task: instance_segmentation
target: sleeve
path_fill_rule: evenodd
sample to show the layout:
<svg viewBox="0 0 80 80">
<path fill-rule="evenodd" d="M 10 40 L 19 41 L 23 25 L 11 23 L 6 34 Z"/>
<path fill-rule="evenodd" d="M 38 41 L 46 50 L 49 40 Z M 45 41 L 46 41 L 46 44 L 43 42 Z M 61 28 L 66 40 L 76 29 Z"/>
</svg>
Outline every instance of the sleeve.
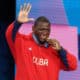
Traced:
<svg viewBox="0 0 80 80">
<path fill-rule="evenodd" d="M 17 21 L 15 21 L 11 24 L 10 24 L 6 31 L 6 38 L 11 51 L 14 58 L 15 58 L 16 54 L 15 49 L 15 43 L 14 45 L 15 41 L 14 42 L 15 38 L 15 37 L 18 30 L 21 24 L 22 23 L 18 23 Z"/>
<path fill-rule="evenodd" d="M 67 71 L 72 70 L 76 70 L 77 66 L 77 61 L 76 57 L 64 49 L 63 48 L 59 51 L 60 61 L 60 68 Z"/>
<path fill-rule="evenodd" d="M 6 31 L 6 38 L 10 49 L 14 58 L 15 54 L 14 44 L 12 40 L 12 31 L 14 26 L 14 22 L 10 24 Z"/>
</svg>

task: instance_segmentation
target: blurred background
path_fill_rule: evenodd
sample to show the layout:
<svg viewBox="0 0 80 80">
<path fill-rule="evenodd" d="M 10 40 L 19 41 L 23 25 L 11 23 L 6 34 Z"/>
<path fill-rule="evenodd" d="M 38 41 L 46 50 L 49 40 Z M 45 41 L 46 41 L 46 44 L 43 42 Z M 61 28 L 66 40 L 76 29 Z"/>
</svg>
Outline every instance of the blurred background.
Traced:
<svg viewBox="0 0 80 80">
<path fill-rule="evenodd" d="M 26 2 L 28 3 L 29 1 L 32 5 L 32 7 L 31 12 L 29 16 L 30 17 L 32 17 L 36 19 L 37 17 L 41 16 L 45 16 L 51 21 L 52 25 L 53 25 L 53 24 L 67 27 L 76 28 L 77 36 L 77 48 L 78 54 L 77 52 L 78 60 L 78 69 L 76 71 L 70 72 L 61 71 L 60 78 L 59 80 L 80 80 L 80 75 L 79 77 L 80 71 L 80 67 L 79 69 L 80 63 L 80 0 L 0 0 L 0 23 L 3 24 L 4 24 L 4 28 L 6 29 L 9 24 L 16 19 L 17 16 L 20 8 L 20 5 Z"/>
</svg>

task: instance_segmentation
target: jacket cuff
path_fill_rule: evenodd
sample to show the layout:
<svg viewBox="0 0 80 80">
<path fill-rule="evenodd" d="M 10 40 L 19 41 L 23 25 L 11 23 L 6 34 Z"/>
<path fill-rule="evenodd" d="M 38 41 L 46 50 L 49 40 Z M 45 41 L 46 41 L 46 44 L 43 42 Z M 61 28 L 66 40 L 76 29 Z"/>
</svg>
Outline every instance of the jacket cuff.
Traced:
<svg viewBox="0 0 80 80">
<path fill-rule="evenodd" d="M 67 68 L 69 68 L 67 57 L 67 53 L 65 49 L 64 48 L 60 48 L 62 49 L 58 51 L 60 57 L 63 63 L 66 67 Z"/>
<path fill-rule="evenodd" d="M 18 31 L 22 23 L 21 23 L 16 20 L 14 21 L 14 25 L 12 33 L 12 40 L 15 41 L 15 38 L 16 34 Z"/>
</svg>

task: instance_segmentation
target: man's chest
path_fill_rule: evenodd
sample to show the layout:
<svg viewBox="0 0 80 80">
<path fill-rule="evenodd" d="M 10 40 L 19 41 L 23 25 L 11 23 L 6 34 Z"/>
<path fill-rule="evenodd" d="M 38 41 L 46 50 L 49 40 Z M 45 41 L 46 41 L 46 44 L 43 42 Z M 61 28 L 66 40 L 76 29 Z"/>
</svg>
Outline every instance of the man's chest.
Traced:
<svg viewBox="0 0 80 80">
<path fill-rule="evenodd" d="M 30 62 L 32 64 L 44 66 L 48 66 L 49 64 L 53 64 L 53 61 L 55 64 L 58 59 L 58 58 L 55 54 L 57 53 L 55 51 L 51 51 L 53 50 L 49 47 L 47 48 L 43 46 L 41 46 L 37 44 L 33 41 L 27 40 L 29 41 L 24 40 L 26 41 L 17 42 L 17 47 L 16 45 L 17 53 L 17 57 L 21 57 L 23 59 L 20 59 L 25 61 L 23 62 L 27 62 L 25 63 Z M 19 48 L 18 49 L 18 47 L 19 47 Z"/>
</svg>

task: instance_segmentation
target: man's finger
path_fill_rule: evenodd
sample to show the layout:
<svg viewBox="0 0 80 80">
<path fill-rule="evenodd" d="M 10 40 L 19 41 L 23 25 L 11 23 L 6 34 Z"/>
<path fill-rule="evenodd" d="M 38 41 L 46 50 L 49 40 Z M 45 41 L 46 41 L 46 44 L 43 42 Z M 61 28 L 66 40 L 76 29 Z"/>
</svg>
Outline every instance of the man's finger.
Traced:
<svg viewBox="0 0 80 80">
<path fill-rule="evenodd" d="M 26 7 L 25 11 L 28 11 L 28 8 L 30 4 L 29 2 L 27 5 L 26 3 Z"/>
<path fill-rule="evenodd" d="M 21 12 L 23 10 L 23 6 L 21 4 L 20 9 Z"/>
<path fill-rule="evenodd" d="M 23 8 L 24 12 L 26 9 L 27 5 L 28 4 L 24 3 Z"/>
<path fill-rule="evenodd" d="M 29 13 L 31 9 L 31 7 L 32 7 L 30 3 L 29 3 L 27 7 L 27 13 Z"/>
</svg>

